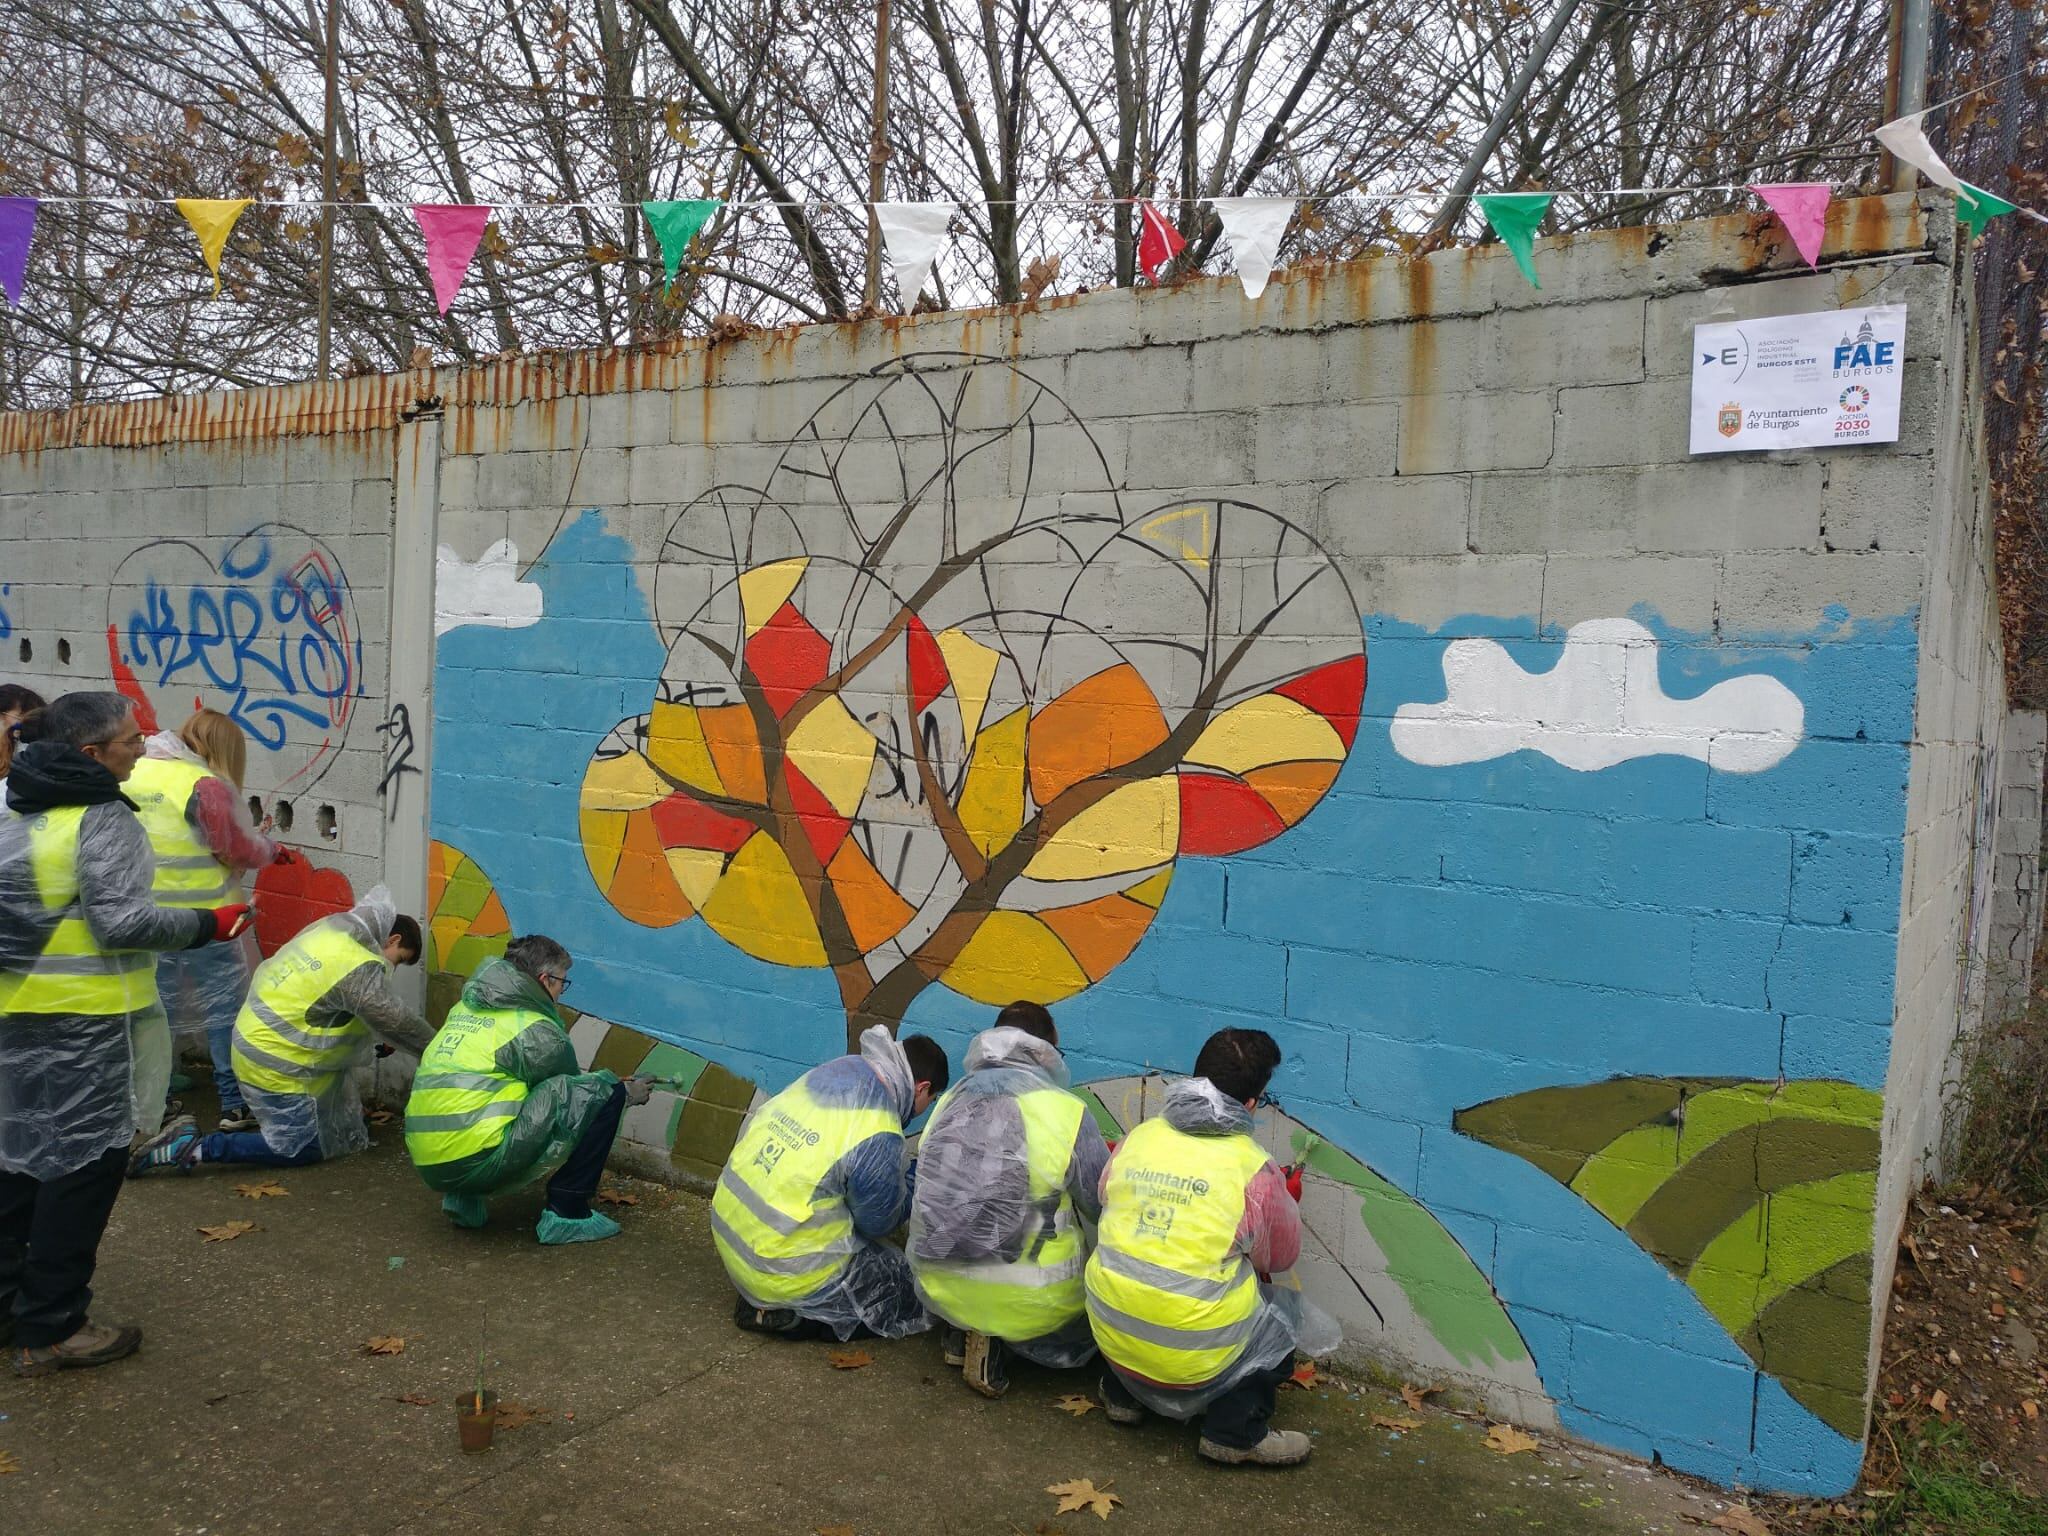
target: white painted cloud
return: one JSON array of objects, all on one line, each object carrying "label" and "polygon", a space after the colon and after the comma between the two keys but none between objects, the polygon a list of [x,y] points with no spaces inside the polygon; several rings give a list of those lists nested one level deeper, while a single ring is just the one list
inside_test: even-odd
[{"label": "white painted cloud", "polygon": [[1681,755],[1729,772],[1756,772],[1772,767],[1790,754],[1803,735],[1804,706],[1792,691],[1774,678],[1754,673],[1725,680],[1692,699],[1674,699],[1664,692],[1659,676],[1657,639],[1635,621],[1613,617],[1574,624],[1553,669],[1535,674],[1522,670],[1499,643],[1483,638],[1450,642],[1442,658],[1448,697],[1440,703],[1400,706],[1391,727],[1393,746],[1405,759],[1434,767],[1486,761],[1527,748],[1578,771],[1598,770],[1649,755]]},{"label": "white painted cloud", "polygon": [[465,561],[445,544],[438,549],[436,588],[436,635],[466,625],[520,629],[536,623],[543,615],[543,594],[539,584],[518,580],[518,550],[511,539],[495,542],[475,563]]}]

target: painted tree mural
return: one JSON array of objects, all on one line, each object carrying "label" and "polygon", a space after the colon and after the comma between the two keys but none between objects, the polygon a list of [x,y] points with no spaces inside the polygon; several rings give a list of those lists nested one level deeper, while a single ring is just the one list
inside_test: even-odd
[{"label": "painted tree mural", "polygon": [[727,942],[766,962],[832,969],[852,1035],[875,1021],[893,1027],[932,982],[982,1002],[1057,1001],[1092,985],[1131,954],[1157,913],[1179,857],[1239,854],[1298,824],[1329,790],[1356,735],[1366,673],[1358,608],[1340,572],[1310,533],[1262,507],[1228,497],[1157,502],[1117,491],[1126,443],[1091,434],[1050,388],[1004,362],[924,353],[834,390],[773,460],[761,486],[722,485],[681,509],[663,547],[654,602],[669,656],[650,712],[619,724],[586,768],[580,830],[592,876],[621,915],[653,927],[699,917]]}]

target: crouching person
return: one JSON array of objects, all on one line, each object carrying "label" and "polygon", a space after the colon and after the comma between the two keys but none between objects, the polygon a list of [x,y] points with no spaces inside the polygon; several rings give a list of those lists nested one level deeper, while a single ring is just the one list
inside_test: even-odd
[{"label": "crouching person", "polygon": [[406,1143],[416,1168],[429,1187],[443,1194],[443,1209],[459,1227],[476,1228],[486,1223],[486,1199],[546,1178],[545,1205],[536,1230],[539,1241],[549,1245],[602,1240],[619,1234],[620,1226],[591,1207],[626,1104],[646,1103],[651,1086],[638,1078],[622,1081],[609,1071],[582,1072],[558,1008],[573,960],[558,942],[539,934],[512,939],[503,956],[480,964],[423,1056],[406,1109]]},{"label": "crouching person", "polygon": [[942,1325],[946,1363],[961,1365],[966,1385],[987,1398],[1001,1397],[1007,1387],[1006,1350],[1056,1370],[1081,1366],[1097,1353],[1085,1312],[1083,1274],[1090,1234],[1100,1211],[1098,1185],[1109,1155],[1106,1143],[1083,1101],[1068,1090],[1070,1081],[1051,1014],[1039,1003],[1016,1002],[1003,1009],[995,1025],[970,1043],[962,1079],[939,1100],[921,1137],[907,1251],[920,1298]]},{"label": "crouching person", "polygon": [[[1197,1057],[1194,1075],[1169,1087],[1162,1113],[1130,1130],[1105,1170],[1099,1242],[1086,1270],[1087,1308],[1096,1340],[1110,1368],[1100,1383],[1107,1415],[1116,1424],[1138,1423],[1146,1408],[1179,1420],[1201,1417],[1199,1454],[1221,1464],[1297,1465],[1311,1454],[1308,1435],[1268,1428],[1279,1386],[1292,1372],[1294,1351],[1307,1329],[1319,1335],[1331,1325],[1321,1314],[1308,1314],[1298,1293],[1272,1287],[1267,1278],[1295,1264],[1300,1247],[1300,1217],[1282,1171],[1250,1134],[1252,1114],[1282,1056],[1276,1042],[1262,1030],[1225,1029],[1210,1037]],[[1310,1346],[1323,1353],[1334,1340]]]},{"label": "crouching person", "polygon": [[188,1172],[201,1164],[300,1166],[348,1155],[370,1145],[355,1070],[369,1060],[378,1039],[416,1054],[431,1040],[432,1030],[393,987],[393,967],[419,961],[422,935],[416,919],[397,913],[389,892],[380,884],[347,913],[319,920],[303,930],[258,967],[234,1026],[230,1050],[233,1073],[259,1129],[198,1134],[188,1121],[176,1123],[135,1151],[129,1166],[130,1177],[166,1169]]},{"label": "crouching person", "polygon": [[743,1328],[793,1338],[902,1337],[929,1327],[904,1255],[880,1240],[903,1222],[911,1204],[911,1178],[905,1167],[903,1129],[947,1087],[949,1068],[943,1049],[924,1035],[898,1041],[881,1025],[861,1034],[858,1053],[824,1063],[760,1106],[746,1122],[714,1193],[711,1224],[717,1251],[738,1294],[734,1321]]}]

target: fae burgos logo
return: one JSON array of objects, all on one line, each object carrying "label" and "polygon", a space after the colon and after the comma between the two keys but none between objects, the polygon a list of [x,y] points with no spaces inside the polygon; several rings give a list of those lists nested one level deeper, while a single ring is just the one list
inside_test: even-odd
[{"label": "fae burgos logo", "polygon": [[1853,340],[1846,333],[1833,350],[1832,360],[1834,378],[1857,378],[1896,373],[1898,364],[1897,345],[1894,341],[1877,339],[1870,318],[1865,316]]}]

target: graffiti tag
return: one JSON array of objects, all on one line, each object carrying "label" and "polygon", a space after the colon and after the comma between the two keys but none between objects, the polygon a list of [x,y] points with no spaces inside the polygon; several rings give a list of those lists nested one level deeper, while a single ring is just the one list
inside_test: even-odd
[{"label": "graffiti tag", "polygon": [[399,797],[397,792],[406,773],[418,774],[420,770],[412,764],[415,740],[408,707],[401,701],[393,704],[385,721],[377,726],[377,733],[384,738],[383,751],[383,773],[377,788],[378,795],[387,799],[388,814],[395,815]]}]

